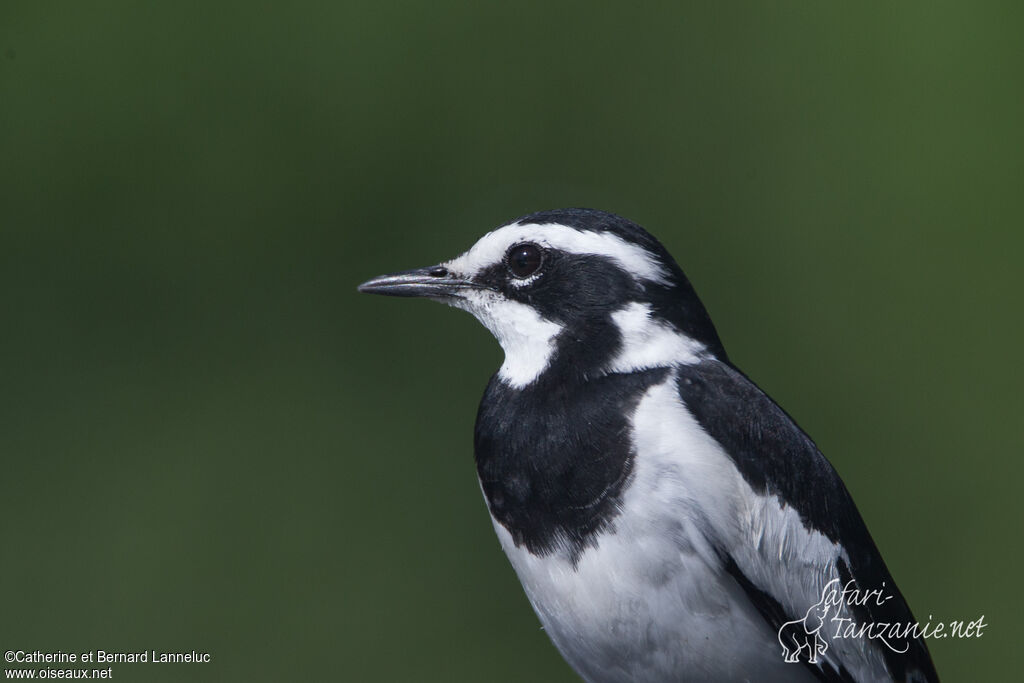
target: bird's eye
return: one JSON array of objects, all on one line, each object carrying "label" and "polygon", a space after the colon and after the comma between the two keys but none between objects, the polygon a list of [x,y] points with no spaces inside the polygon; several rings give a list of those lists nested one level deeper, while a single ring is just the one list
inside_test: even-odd
[{"label": "bird's eye", "polygon": [[540,247],[531,243],[521,243],[510,248],[506,255],[507,266],[513,275],[518,278],[526,278],[533,274],[540,268],[542,260],[542,255]]}]

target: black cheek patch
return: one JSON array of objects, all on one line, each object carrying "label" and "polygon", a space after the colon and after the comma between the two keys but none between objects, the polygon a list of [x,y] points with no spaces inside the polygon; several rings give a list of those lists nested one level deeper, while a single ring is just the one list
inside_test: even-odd
[{"label": "black cheek patch", "polygon": [[551,251],[546,254],[545,262],[537,279],[525,287],[514,287],[510,285],[504,293],[509,297],[530,305],[547,318],[569,327],[595,317],[607,316],[626,302],[636,300],[642,292],[634,277],[608,258],[596,255],[578,254]]},{"label": "black cheek patch", "polygon": [[529,305],[544,317],[565,326],[583,322],[590,318],[606,316],[629,301],[637,300],[644,292],[632,275],[624,271],[610,259],[598,255],[576,254],[547,250],[539,273],[528,278],[520,279],[513,276],[503,262],[486,267],[474,277],[474,282],[497,290],[508,299]]},{"label": "black cheek patch", "polygon": [[622,307],[625,302],[638,300],[644,291],[633,277],[603,256],[571,254],[551,250],[546,252],[540,274],[527,283],[516,285],[517,281],[501,263],[485,269],[477,277],[478,282],[495,288],[508,299],[528,305],[545,318],[564,327],[556,342],[556,352],[551,364],[561,379],[584,378],[597,372],[620,350],[621,336],[610,315]]}]

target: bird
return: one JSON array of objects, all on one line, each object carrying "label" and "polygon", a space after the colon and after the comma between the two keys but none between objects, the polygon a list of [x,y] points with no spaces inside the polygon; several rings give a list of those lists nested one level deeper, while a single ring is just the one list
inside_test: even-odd
[{"label": "bird", "polygon": [[536,211],[488,232],[463,254],[437,265],[380,276],[358,285],[362,293],[431,299],[471,313],[495,336],[505,358],[485,388],[474,426],[474,454],[478,478],[497,537],[547,635],[577,674],[588,683],[695,681],[938,681],[925,641],[917,632],[884,630],[916,623],[840,476],[810,438],[791,417],[730,360],[707,311],[679,265],[657,239],[631,220],[598,209]]}]

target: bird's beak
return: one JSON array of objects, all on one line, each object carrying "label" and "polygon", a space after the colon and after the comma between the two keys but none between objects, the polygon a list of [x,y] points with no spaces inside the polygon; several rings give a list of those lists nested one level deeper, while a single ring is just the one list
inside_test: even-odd
[{"label": "bird's beak", "polygon": [[457,296],[466,289],[479,288],[476,284],[468,280],[454,276],[444,267],[439,265],[380,276],[367,281],[358,286],[359,292],[393,296],[412,297],[445,298]]}]

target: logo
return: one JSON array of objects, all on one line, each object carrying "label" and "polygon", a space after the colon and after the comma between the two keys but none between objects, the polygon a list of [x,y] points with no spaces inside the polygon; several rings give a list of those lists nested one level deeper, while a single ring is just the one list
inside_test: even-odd
[{"label": "logo", "polygon": [[813,664],[818,663],[818,657],[828,651],[830,643],[843,639],[866,638],[877,641],[894,652],[901,654],[909,651],[910,641],[920,638],[980,638],[986,625],[983,615],[972,621],[956,620],[945,622],[934,622],[931,615],[926,623],[876,622],[857,622],[850,615],[853,607],[882,606],[895,596],[885,594],[885,583],[879,589],[863,590],[856,588],[853,579],[841,586],[839,579],[833,579],[823,588],[820,600],[809,608],[802,618],[784,623],[777,633],[785,662],[792,663],[803,661]]},{"label": "logo", "polygon": [[821,600],[809,608],[804,618],[787,622],[779,629],[778,638],[783,648],[783,655],[787,663],[797,663],[802,652],[806,650],[808,663],[817,663],[817,656],[826,652],[829,644],[821,637],[820,632],[825,624],[825,618],[831,606],[827,604],[824,593]]}]

